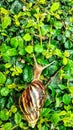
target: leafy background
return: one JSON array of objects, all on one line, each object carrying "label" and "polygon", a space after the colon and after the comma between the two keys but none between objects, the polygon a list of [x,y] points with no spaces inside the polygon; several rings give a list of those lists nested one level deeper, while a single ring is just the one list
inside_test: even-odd
[{"label": "leafy background", "polygon": [[19,96],[20,96],[22,92],[32,80],[33,78],[33,66],[34,68],[33,53],[34,53],[38,63],[42,65],[43,66],[53,61],[55,61],[55,63],[51,65],[51,66],[44,70],[40,78],[45,85],[47,86],[46,90],[47,96],[46,100],[41,112],[40,117],[35,128],[33,128],[33,130],[72,130],[73,128],[73,42],[72,44],[73,38],[73,6],[72,8],[73,1],[71,0],[30,0],[0,0],[0,56],[0,70],[1,68],[0,77],[0,130],[32,130],[32,129],[28,124],[24,119],[24,117],[19,108],[18,102]]}]

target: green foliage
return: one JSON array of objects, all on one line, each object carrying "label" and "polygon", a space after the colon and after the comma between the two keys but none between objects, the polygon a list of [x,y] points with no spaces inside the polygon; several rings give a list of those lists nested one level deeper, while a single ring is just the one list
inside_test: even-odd
[{"label": "green foliage", "polygon": [[0,74],[0,84],[1,84],[5,83],[6,79],[6,77],[1,71]]},{"label": "green foliage", "polygon": [[[73,16],[72,18],[73,10],[73,6],[72,8],[73,1],[71,0],[65,0],[59,1],[49,0],[51,1],[45,0],[9,0],[0,0],[0,56],[0,130],[21,130],[19,129],[26,130],[32,130],[29,126],[27,122],[23,120],[24,116],[20,111],[18,103],[19,96],[20,96],[22,92],[28,85],[32,81],[33,77],[33,72],[34,66],[33,55],[34,53],[38,63],[44,66],[45,65],[53,61],[55,61],[55,63],[50,66],[43,71],[40,77],[40,81],[41,79],[44,85],[46,85],[47,84],[46,93],[47,94],[45,103],[41,111],[41,113],[38,121],[35,127],[33,130],[68,130],[73,129],[73,42]],[[48,84],[47,83],[47,81],[49,81]]]},{"label": "green foliage", "polygon": [[22,119],[20,114],[17,112],[16,114],[15,112],[15,117],[14,118],[15,122],[17,125],[20,124],[21,120]]},{"label": "green foliage", "polygon": [[32,68],[31,66],[25,66],[25,67],[23,71],[23,80],[27,82],[30,82],[31,81],[33,77],[33,73]]}]

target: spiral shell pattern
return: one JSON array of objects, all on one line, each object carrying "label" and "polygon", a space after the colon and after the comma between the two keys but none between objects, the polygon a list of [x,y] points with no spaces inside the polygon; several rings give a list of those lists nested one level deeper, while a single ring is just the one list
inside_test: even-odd
[{"label": "spiral shell pattern", "polygon": [[41,81],[37,80],[33,80],[35,81],[32,81],[30,85],[24,90],[20,98],[20,102],[19,100],[20,107],[22,111],[23,112],[26,119],[32,128],[34,128],[35,125],[39,117],[40,113],[40,111],[44,103],[46,95],[45,88],[43,84],[42,85]]}]

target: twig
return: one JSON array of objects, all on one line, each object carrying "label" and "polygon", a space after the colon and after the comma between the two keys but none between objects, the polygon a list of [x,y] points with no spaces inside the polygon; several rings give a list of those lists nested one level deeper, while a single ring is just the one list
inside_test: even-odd
[{"label": "twig", "polygon": [[54,74],[51,78],[50,78],[45,86],[46,87],[47,87],[49,83],[53,80],[61,69],[63,69],[64,66],[61,66]]}]

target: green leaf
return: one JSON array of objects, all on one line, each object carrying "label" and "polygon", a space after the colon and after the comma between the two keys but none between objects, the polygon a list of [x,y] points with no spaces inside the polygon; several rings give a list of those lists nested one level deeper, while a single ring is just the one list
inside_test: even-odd
[{"label": "green leaf", "polygon": [[11,108],[11,112],[16,113],[17,109],[15,105],[12,105]]},{"label": "green leaf", "polygon": [[55,112],[53,113],[52,114],[51,118],[52,124],[53,122],[56,126],[57,124],[60,120],[59,114]]},{"label": "green leaf", "polygon": [[11,122],[8,122],[4,124],[4,130],[10,130],[12,126]]},{"label": "green leaf", "polygon": [[17,13],[21,10],[22,6],[22,4],[17,0],[14,1],[14,0],[13,1],[15,2],[12,2],[11,7],[10,5],[11,9],[10,12],[11,10],[11,12],[16,14]]},{"label": "green leaf", "polygon": [[66,105],[70,104],[70,102],[71,100],[69,95],[68,94],[64,94],[63,99],[64,104]]},{"label": "green leaf", "polygon": [[48,86],[48,89],[49,87],[52,92],[52,97],[56,96],[55,95],[55,90],[53,86]]},{"label": "green leaf", "polygon": [[60,4],[58,3],[60,2],[53,2],[52,7],[51,5],[50,11],[53,12],[59,9]]},{"label": "green leaf", "polygon": [[10,56],[14,56],[17,55],[17,50],[14,48],[10,48],[12,49],[8,49],[6,53],[6,55]]},{"label": "green leaf", "polygon": [[26,45],[25,51],[30,54],[33,52],[33,46],[29,45],[27,47]]},{"label": "green leaf", "polygon": [[55,107],[59,107],[61,102],[59,97],[57,98],[56,99],[56,103]]},{"label": "green leaf", "polygon": [[15,1],[13,0],[6,0],[9,2]]},{"label": "green leaf", "polygon": [[23,71],[23,80],[27,82],[30,82],[32,80],[33,76],[33,72],[32,67],[28,66],[25,66],[24,70]]},{"label": "green leaf", "polygon": [[17,37],[13,37],[13,39],[12,37],[10,42],[12,46],[12,47],[17,48],[18,44],[19,44],[18,41]]},{"label": "green leaf", "polygon": [[40,53],[43,51],[43,47],[41,45],[37,44],[34,46],[34,48],[35,52]]},{"label": "green leaf", "polygon": [[8,112],[7,114],[8,111],[4,109],[0,111],[0,119],[4,121],[8,120],[9,116]]},{"label": "green leaf", "polygon": [[9,24],[10,26],[11,22],[11,18],[9,16],[5,16],[3,19],[2,24],[2,28],[4,29],[8,27]]},{"label": "green leaf", "polygon": [[13,99],[11,98],[13,97],[9,97],[8,102],[6,106],[8,108],[10,108],[14,103]]},{"label": "green leaf", "polygon": [[2,7],[0,9],[1,9],[1,13],[5,14],[6,15],[10,14],[9,13],[9,11]]},{"label": "green leaf", "polygon": [[9,88],[7,87],[3,87],[1,90],[1,95],[3,96],[7,96],[9,93]]},{"label": "green leaf", "polygon": [[23,47],[23,40],[21,36],[16,37],[18,38],[18,43],[19,47]]},{"label": "green leaf", "polygon": [[60,130],[67,130],[65,126],[61,125],[60,128]]},{"label": "green leaf", "polygon": [[66,88],[66,86],[62,84],[60,84],[58,85],[61,90],[67,89]]},{"label": "green leaf", "polygon": [[0,99],[0,109],[1,111],[4,107],[6,102],[6,99],[3,97],[1,98]]},{"label": "green leaf", "polygon": [[63,65],[66,65],[68,63],[68,59],[65,57],[63,57]]},{"label": "green leaf", "polygon": [[44,127],[43,125],[41,130],[48,130],[48,128],[45,124]]},{"label": "green leaf", "polygon": [[0,84],[4,84],[6,80],[6,76],[1,72],[0,73]]},{"label": "green leaf", "polygon": [[48,27],[49,29],[48,25],[45,25],[41,27],[41,34],[44,35],[48,33],[49,30]]},{"label": "green leaf", "polygon": [[31,35],[28,33],[26,33],[23,38],[25,41],[30,41],[31,39]]},{"label": "green leaf", "polygon": [[23,40],[20,36],[16,36],[16,37],[11,38],[10,45],[11,43],[12,47],[17,48],[19,45],[19,47],[23,47]]},{"label": "green leaf", "polygon": [[22,56],[26,54],[26,52],[24,48],[19,48],[19,54]]},{"label": "green leaf", "polygon": [[48,117],[49,111],[50,113],[50,108],[42,108],[41,115],[44,117]]},{"label": "green leaf", "polygon": [[61,29],[63,25],[62,22],[58,21],[54,21],[54,27],[57,29]]},{"label": "green leaf", "polygon": [[45,103],[45,107],[48,107],[51,103],[52,102],[48,99],[46,99]]},{"label": "green leaf", "polygon": [[5,66],[6,69],[11,67],[11,64],[10,63],[6,63]]},{"label": "green leaf", "polygon": [[17,113],[15,113],[14,119],[16,124],[19,125],[21,121],[22,117],[21,116],[18,111]]}]

